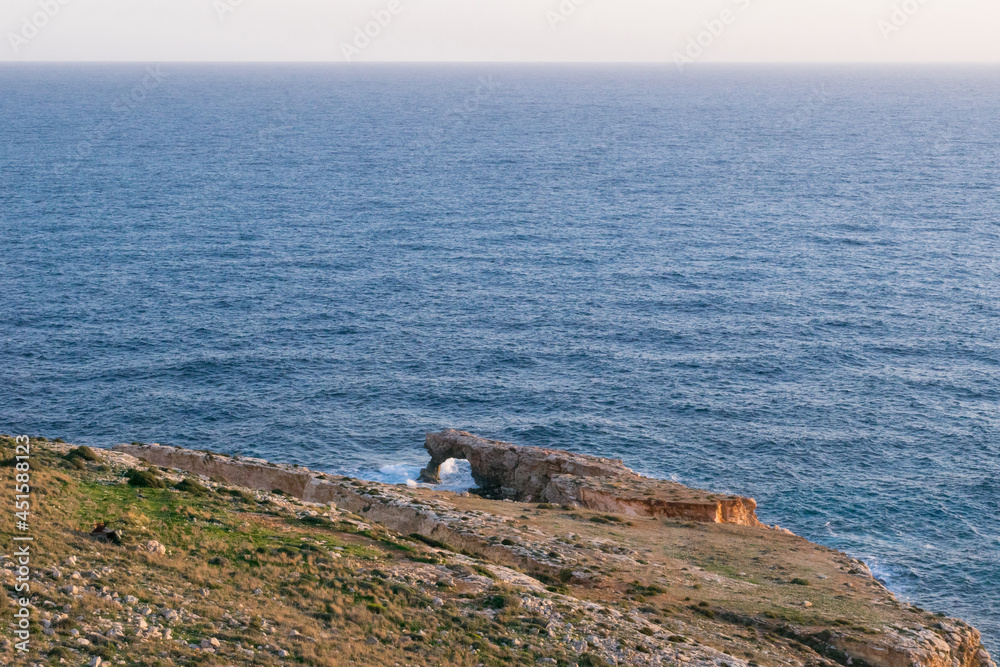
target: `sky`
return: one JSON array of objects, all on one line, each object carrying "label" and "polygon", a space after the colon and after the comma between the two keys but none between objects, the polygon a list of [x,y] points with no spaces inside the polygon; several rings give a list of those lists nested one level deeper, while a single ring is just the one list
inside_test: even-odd
[{"label": "sky", "polygon": [[4,33],[0,61],[323,61],[346,62],[412,61],[679,62],[1000,62],[1000,0],[2,0],[0,27]]}]

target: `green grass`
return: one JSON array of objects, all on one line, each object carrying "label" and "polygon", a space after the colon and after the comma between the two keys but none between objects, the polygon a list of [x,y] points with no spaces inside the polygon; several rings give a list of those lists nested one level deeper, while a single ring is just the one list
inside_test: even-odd
[{"label": "green grass", "polygon": [[81,485],[89,502],[82,503],[79,512],[80,523],[86,526],[104,522],[111,528],[122,528],[129,543],[144,539],[157,539],[164,543],[188,543],[196,533],[201,541],[210,540],[223,546],[214,548],[216,554],[235,564],[252,562],[243,557],[245,551],[263,550],[266,554],[284,548],[296,553],[306,553],[318,548],[310,541],[319,538],[325,542],[324,551],[340,546],[344,554],[371,560],[379,557],[379,550],[337,539],[325,531],[319,534],[292,516],[286,516],[280,531],[253,524],[243,527],[243,517],[233,513],[229,496],[181,494],[165,489],[89,483]]}]

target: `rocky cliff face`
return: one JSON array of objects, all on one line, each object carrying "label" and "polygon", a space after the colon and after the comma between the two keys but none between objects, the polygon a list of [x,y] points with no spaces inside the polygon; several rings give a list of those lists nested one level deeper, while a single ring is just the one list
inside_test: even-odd
[{"label": "rocky cliff face", "polygon": [[[970,625],[901,603],[874,578],[863,563],[783,531],[767,530],[755,522],[750,504],[727,504],[728,497],[708,501],[709,492],[662,487],[629,471],[621,462],[491,442],[453,431],[427,439],[437,465],[457,455],[469,458],[483,484],[547,501],[538,505],[366,482],[253,459],[239,459],[170,447],[121,445],[115,449],[154,465],[238,485],[269,492],[278,489],[319,509],[330,508],[367,535],[375,525],[395,532],[394,540],[413,535],[436,547],[437,557],[481,572],[468,575],[468,585],[490,586],[489,577],[504,582],[545,631],[536,642],[594,656],[613,664],[754,667],[997,667]],[[578,507],[566,511],[547,502],[571,499]]]},{"label": "rocky cliff face", "polygon": [[522,446],[478,437],[469,433],[451,429],[426,435],[425,447],[431,455],[431,461],[421,473],[420,480],[430,484],[440,483],[439,469],[448,459],[464,459],[470,461],[473,477],[480,487],[479,493],[485,497],[530,502],[577,505],[589,509],[616,513],[629,516],[668,517],[704,522],[761,526],[755,514],[756,504],[753,499],[701,491],[668,481],[645,478],[626,467],[622,461],[572,453],[566,451]]}]

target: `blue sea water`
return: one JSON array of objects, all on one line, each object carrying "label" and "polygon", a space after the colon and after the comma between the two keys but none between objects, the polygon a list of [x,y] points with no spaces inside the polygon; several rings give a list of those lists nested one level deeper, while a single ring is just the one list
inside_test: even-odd
[{"label": "blue sea water", "polygon": [[1000,649],[1000,301],[1000,70],[981,68],[736,68],[477,66],[5,66],[0,72],[0,429],[104,446],[136,439],[240,453],[402,482],[424,464],[423,432],[452,426],[515,442],[617,457],[644,473],[758,498],[762,519],[867,560],[902,598],[968,619]]}]

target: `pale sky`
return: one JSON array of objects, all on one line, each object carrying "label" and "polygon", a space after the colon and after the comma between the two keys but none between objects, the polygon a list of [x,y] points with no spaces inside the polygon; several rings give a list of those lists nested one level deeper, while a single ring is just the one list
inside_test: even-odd
[{"label": "pale sky", "polygon": [[1000,62],[1000,0],[3,0],[0,19],[4,35],[1,61],[430,61],[636,61],[671,62],[680,57],[700,62]]}]

